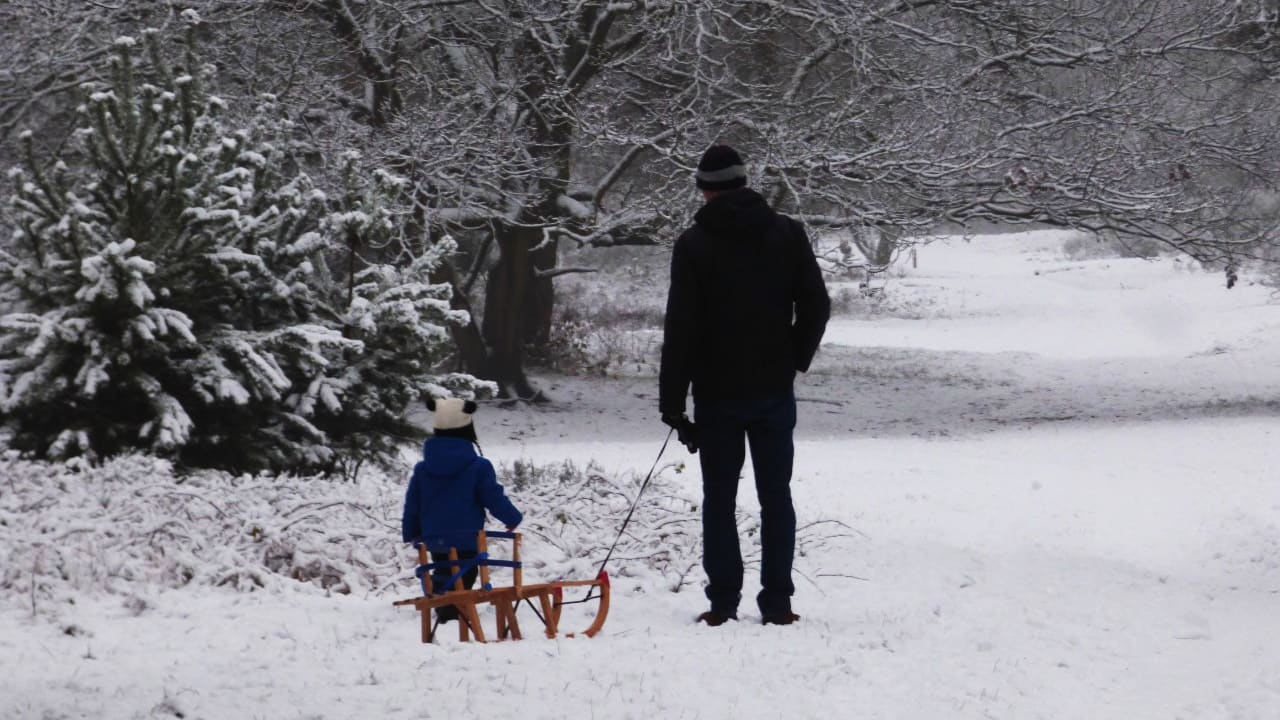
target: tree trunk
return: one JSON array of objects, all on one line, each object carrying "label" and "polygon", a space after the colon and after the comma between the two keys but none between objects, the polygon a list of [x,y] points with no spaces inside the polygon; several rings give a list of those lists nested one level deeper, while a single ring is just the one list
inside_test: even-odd
[{"label": "tree trunk", "polygon": [[485,302],[483,336],[489,347],[488,364],[489,378],[498,383],[500,397],[536,398],[537,394],[527,379],[523,366],[528,317],[526,305],[529,301],[529,291],[535,284],[533,257],[530,250],[537,241],[538,231],[516,226],[503,225],[498,231],[499,259],[489,272]]},{"label": "tree trunk", "polygon": [[463,326],[449,325],[450,334],[457,348],[460,369],[481,378],[487,379],[491,376],[487,351],[468,298],[462,289],[456,269],[451,261],[446,259],[430,276],[431,283],[448,283],[452,289],[450,300],[451,309],[466,311],[473,321]]},{"label": "tree trunk", "polygon": [[553,241],[547,247],[534,251],[531,256],[534,273],[529,286],[524,304],[524,339],[527,345],[537,348],[545,347],[549,341],[555,302],[553,280],[549,277],[538,276],[536,272],[554,269],[558,264],[558,243]]},{"label": "tree trunk", "polygon": [[[525,315],[524,340],[530,346],[541,348],[549,342],[555,302],[555,292],[553,278],[538,273],[555,269],[558,265],[558,239],[553,239],[531,253],[533,272],[532,281],[527,290],[524,308]],[[536,215],[543,221],[562,216],[563,210],[556,205],[555,198],[568,192],[572,171],[572,125],[565,121],[541,129],[545,146],[554,148],[553,161],[557,175],[543,183],[543,200]],[[536,238],[531,238],[531,247],[538,247],[544,238],[539,234]]]}]

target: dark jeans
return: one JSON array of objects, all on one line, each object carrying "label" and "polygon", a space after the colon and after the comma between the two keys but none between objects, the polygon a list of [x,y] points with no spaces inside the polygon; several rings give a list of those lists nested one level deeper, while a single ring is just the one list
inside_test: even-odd
[{"label": "dark jeans", "polygon": [[[453,577],[454,570],[446,568],[442,570],[436,570],[431,573],[431,591],[438,593],[452,591],[454,585],[448,584],[449,578]],[[443,623],[458,619],[458,608],[451,605],[443,605],[435,608],[435,616]],[[475,587],[477,577],[480,573],[480,568],[472,568],[462,575],[462,587],[468,589]],[[431,562],[449,562],[449,552],[433,552],[431,554]],[[458,563],[476,556],[476,550],[459,550],[458,555]]]},{"label": "dark jeans", "polygon": [[[455,589],[446,583],[455,571],[446,568],[433,571],[431,575],[433,593],[442,593]],[[456,619],[459,615],[456,607],[452,605],[437,607],[436,612],[438,619],[444,622]],[[478,572],[478,567],[473,567],[464,573],[462,579],[464,588],[471,589],[477,580]],[[449,562],[448,552],[433,552],[431,554],[431,562]],[[478,551],[458,550],[458,557],[459,562],[474,558]]]},{"label": "dark jeans", "polygon": [[[455,571],[449,568],[434,570],[431,575],[433,591],[437,593],[449,591],[454,589],[452,585],[446,586],[447,582]],[[464,573],[462,580],[465,589],[472,589],[478,577],[478,567],[472,567]],[[449,561],[448,552],[431,551],[431,563],[443,563]],[[473,558],[477,555],[477,551],[459,550],[457,554],[459,563]]]},{"label": "dark jeans", "polygon": [[695,402],[695,418],[703,483],[704,568],[710,581],[705,591],[714,612],[736,613],[743,583],[743,565],[735,516],[738,483],[745,458],[744,440],[749,444],[761,511],[761,590],[756,600],[763,615],[789,612],[794,588],[791,577],[795,543],[796,521],[790,490],[794,451],[792,436],[796,420],[796,403],[793,391],[768,397]]}]

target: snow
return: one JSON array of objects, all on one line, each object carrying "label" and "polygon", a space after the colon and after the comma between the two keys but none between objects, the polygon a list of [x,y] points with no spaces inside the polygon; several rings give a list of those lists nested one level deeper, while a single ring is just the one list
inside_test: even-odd
[{"label": "snow", "polygon": [[245,151],[240,154],[239,160],[260,169],[265,168],[268,162],[265,156],[260,153],[252,151]]},{"label": "snow", "polygon": [[569,196],[569,195],[562,194],[557,196],[556,200],[557,206],[569,213],[572,217],[580,219],[590,219],[594,217],[594,211],[588,205]]},{"label": "snow", "polygon": [[99,386],[110,381],[110,377],[106,365],[101,359],[92,357],[87,359],[77,374],[75,381],[82,389],[83,394],[88,397],[93,397],[97,393]]},{"label": "snow", "polygon": [[143,278],[155,272],[155,264],[144,258],[130,255],[136,247],[134,239],[126,239],[120,243],[110,242],[99,255],[87,257],[81,262],[81,275],[93,284],[83,285],[76,293],[77,300],[86,303],[94,303],[100,296],[112,301],[123,293],[137,309],[144,309],[156,298]]},{"label": "snow", "polygon": [[380,168],[374,170],[374,175],[378,182],[384,186],[390,188],[395,188],[405,190],[411,187],[412,183],[409,179],[403,176],[392,173]]},{"label": "snow", "polygon": [[[985,258],[979,275],[964,259],[973,252],[962,242],[939,243],[919,250],[920,271],[907,268],[900,283],[909,294],[925,295],[949,312],[947,318],[886,321],[835,320],[825,339],[830,344],[892,347],[988,353],[1028,352],[1050,357],[1077,358],[1158,357],[1210,351],[1265,326],[1280,328],[1280,305],[1270,303],[1270,290],[1247,285],[1225,293],[1221,276],[1193,271],[1185,259],[1157,259],[1053,260],[1053,249],[1070,236],[1066,232],[1037,232],[982,240],[988,250],[1002,254]],[[1046,332],[1045,321],[1052,321],[1052,332]]]},{"label": "snow", "polygon": [[344,212],[335,212],[330,214],[327,218],[327,222],[336,229],[345,229],[349,228],[357,230],[362,230],[368,227],[371,221],[369,214],[359,210],[352,210]]},{"label": "snow", "polygon": [[[958,718],[1150,718],[1270,720],[1280,715],[1280,498],[1273,468],[1280,464],[1280,316],[1266,289],[1244,283],[1227,292],[1220,277],[1172,260],[1065,260],[1060,233],[1021,233],[933,243],[889,283],[900,317],[836,318],[812,372],[801,380],[794,493],[801,525],[832,519],[841,524],[811,525],[797,561],[796,626],[762,628],[751,600],[759,586],[750,568],[739,622],[713,629],[691,623],[704,606],[697,570],[683,580],[642,570],[615,577],[613,610],[599,638],[538,638],[535,617],[522,615],[526,641],[459,645],[451,626],[434,645],[419,644],[416,615],[389,604],[404,591],[370,585],[345,596],[282,580],[252,593],[201,584],[138,583],[127,594],[81,590],[74,605],[0,592],[0,717],[259,717]],[[512,478],[512,461],[597,463],[606,476],[643,478],[667,433],[657,420],[655,378],[548,378],[542,380],[557,405],[483,408],[476,418],[484,451]],[[672,441],[658,469],[659,486],[640,503],[696,527],[696,512],[679,510],[678,500],[698,498],[697,462]],[[358,524],[357,498],[373,493],[394,505],[403,478],[389,478],[383,487],[316,485],[312,508],[352,495],[343,522]],[[20,523],[0,526],[0,561],[18,578],[31,563],[21,549],[48,538],[9,536]],[[680,532],[661,542],[679,557],[697,557],[696,542]],[[616,514],[587,529],[601,546],[613,541]],[[756,515],[748,464],[740,498],[747,519]],[[81,520],[86,533],[105,532],[96,512]],[[60,548],[77,549],[74,523]]]},{"label": "snow", "polygon": [[272,355],[259,353],[258,349],[243,341],[233,339],[229,344],[228,349],[236,354],[250,380],[254,381],[257,391],[261,394],[271,395],[288,390],[291,386],[290,381]]},{"label": "snow", "polygon": [[186,443],[195,425],[183,407],[176,399],[162,393],[153,398],[153,404],[161,410],[155,428],[144,426],[141,436],[148,437],[154,433],[153,446],[159,450],[170,450],[181,447]]},{"label": "snow", "polygon": [[215,380],[217,387],[217,397],[221,399],[228,399],[237,405],[244,405],[248,403],[251,398],[250,394],[239,381],[232,377],[220,377]]}]

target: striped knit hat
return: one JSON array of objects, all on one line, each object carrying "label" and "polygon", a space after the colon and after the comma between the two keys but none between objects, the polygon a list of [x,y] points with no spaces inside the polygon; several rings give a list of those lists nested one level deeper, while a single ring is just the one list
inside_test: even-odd
[{"label": "striped knit hat", "polygon": [[697,187],[704,190],[715,191],[730,190],[745,187],[747,183],[745,166],[741,157],[732,147],[725,145],[713,145],[705,151],[698,164],[695,179]]}]

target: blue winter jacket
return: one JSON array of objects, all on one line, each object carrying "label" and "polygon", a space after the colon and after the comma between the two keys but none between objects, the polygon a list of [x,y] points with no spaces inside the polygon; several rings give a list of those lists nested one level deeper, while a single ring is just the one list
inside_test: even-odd
[{"label": "blue winter jacket", "polygon": [[484,527],[486,509],[507,527],[514,527],[522,521],[522,514],[507,498],[490,461],[477,455],[472,443],[467,439],[451,437],[431,437],[423,443],[423,460],[416,464],[407,491],[402,522],[402,538],[406,543],[421,539],[434,551],[442,551],[454,546],[460,551],[474,551],[476,547],[476,533]]}]

